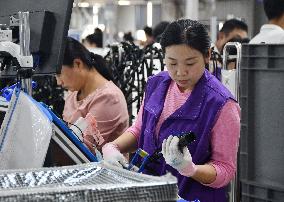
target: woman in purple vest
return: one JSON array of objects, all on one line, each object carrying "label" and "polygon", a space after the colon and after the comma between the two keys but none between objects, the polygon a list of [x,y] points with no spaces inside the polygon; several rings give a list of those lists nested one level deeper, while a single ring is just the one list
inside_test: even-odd
[{"label": "woman in purple vest", "polygon": [[[236,161],[240,128],[240,110],[239,106],[229,91],[213,76],[206,69],[210,55],[210,39],[205,27],[197,21],[187,20],[178,20],[170,24],[163,33],[160,43],[165,54],[165,63],[168,71],[162,72],[148,79],[145,96],[136,121],[131,127],[116,140],[105,145],[102,149],[105,161],[121,167],[126,161],[121,153],[132,152],[140,147],[151,155],[157,148],[162,147],[163,158],[156,162],[149,164],[150,169],[146,173],[150,174],[163,175],[170,171],[178,180],[179,196],[189,201],[198,199],[202,202],[221,202],[226,201],[224,188],[234,176],[236,169]],[[184,148],[182,152],[178,149],[179,135],[192,131],[196,134],[196,141]]]}]

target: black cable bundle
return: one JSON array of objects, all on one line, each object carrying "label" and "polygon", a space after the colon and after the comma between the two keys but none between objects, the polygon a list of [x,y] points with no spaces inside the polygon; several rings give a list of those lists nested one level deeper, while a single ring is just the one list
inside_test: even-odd
[{"label": "black cable bundle", "polygon": [[154,66],[153,60],[158,59],[161,64],[160,66],[162,71],[164,68],[163,59],[163,55],[162,50],[152,45],[145,47],[147,48],[142,49],[137,46],[131,42],[122,42],[119,44],[109,46],[110,50],[105,57],[115,83],[122,91],[125,97],[127,102],[130,119],[130,123],[131,125],[134,113],[132,110],[133,104],[137,104],[136,105],[137,112],[135,112],[136,115],[139,109],[143,98],[144,90],[148,77],[152,75],[154,70],[158,70]]},{"label": "black cable bundle", "polygon": [[42,102],[51,107],[57,114],[61,114],[63,113],[64,103],[65,103],[64,98],[64,91],[62,88],[57,85],[56,80],[54,76],[49,76],[45,75],[44,80],[42,76],[38,77],[32,77],[33,81],[37,82],[37,88],[33,90],[32,97],[36,100],[40,102]]}]

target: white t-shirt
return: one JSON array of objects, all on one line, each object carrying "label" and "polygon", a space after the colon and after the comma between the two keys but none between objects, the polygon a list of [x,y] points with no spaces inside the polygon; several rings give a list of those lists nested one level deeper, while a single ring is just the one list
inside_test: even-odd
[{"label": "white t-shirt", "polygon": [[259,33],[248,43],[251,44],[258,44],[262,43],[273,44],[284,44],[284,30],[279,26],[272,24],[264,24],[261,28]]}]

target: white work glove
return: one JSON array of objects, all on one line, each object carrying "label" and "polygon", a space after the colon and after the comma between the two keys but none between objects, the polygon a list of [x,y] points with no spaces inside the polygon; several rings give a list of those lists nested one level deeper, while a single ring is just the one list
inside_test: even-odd
[{"label": "white work glove", "polygon": [[85,118],[81,117],[73,124],[70,127],[70,128],[77,136],[82,142],[86,144],[89,149],[94,153],[97,153],[96,148],[104,143],[104,139],[101,135],[97,127],[97,123],[94,116],[90,113],[88,113]]},{"label": "white work glove", "polygon": [[123,167],[125,168],[128,167],[128,163],[126,159],[123,155],[119,150],[118,146],[116,144],[112,143],[106,143],[102,148],[103,158],[106,163],[114,166]]},{"label": "white work glove", "polygon": [[177,136],[170,136],[162,142],[162,153],[166,163],[176,169],[180,174],[185,176],[190,177],[194,175],[196,171],[196,165],[192,162],[192,158],[190,153],[187,147],[185,147],[184,146],[182,154],[178,147],[179,139]]}]

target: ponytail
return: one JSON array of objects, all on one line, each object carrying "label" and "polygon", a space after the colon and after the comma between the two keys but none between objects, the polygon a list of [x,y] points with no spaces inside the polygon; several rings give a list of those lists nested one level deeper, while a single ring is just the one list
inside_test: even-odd
[{"label": "ponytail", "polygon": [[92,67],[94,67],[105,79],[113,81],[113,77],[110,72],[106,64],[105,59],[101,56],[97,54],[95,54],[91,52],[90,51],[90,56],[92,63]]}]

